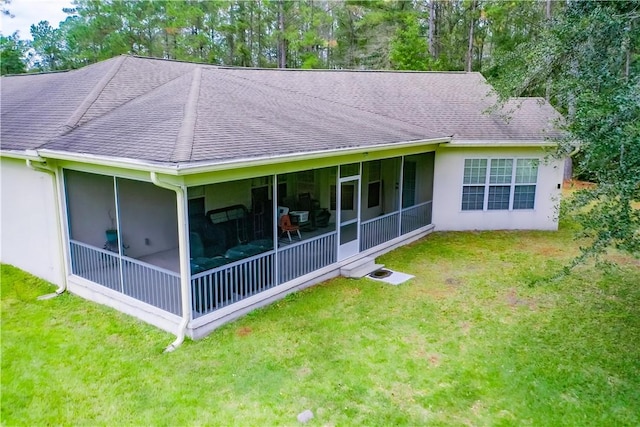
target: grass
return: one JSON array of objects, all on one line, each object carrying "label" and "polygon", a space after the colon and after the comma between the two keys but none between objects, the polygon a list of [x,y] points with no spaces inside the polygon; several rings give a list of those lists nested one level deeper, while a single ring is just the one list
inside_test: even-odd
[{"label": "grass", "polygon": [[2,425],[300,425],[295,416],[308,408],[315,414],[309,425],[608,425],[640,425],[640,265],[636,260],[613,254],[619,266],[582,266],[568,276],[552,279],[578,251],[567,227],[558,232],[493,232],[435,233],[423,240],[383,256],[380,261],[392,269],[416,275],[414,280],[396,287],[365,279],[335,279],[296,294],[223,327],[201,341],[187,342],[172,354],[161,353],[174,337],[117,312],[68,294],[40,302],[35,297],[52,291],[53,287],[10,266],[2,266]]}]

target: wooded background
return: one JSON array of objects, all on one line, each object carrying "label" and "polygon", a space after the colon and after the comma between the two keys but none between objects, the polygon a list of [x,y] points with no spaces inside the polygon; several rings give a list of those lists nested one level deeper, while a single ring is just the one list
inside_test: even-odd
[{"label": "wooded background", "polygon": [[424,0],[402,1],[395,0],[343,1],[312,0],[122,1],[75,0],[75,9],[64,10],[71,15],[56,28],[46,21],[35,23],[31,29],[33,54],[31,67],[41,70],[52,70],[76,68],[124,53],[137,55],[224,65],[250,67],[445,70],[485,70],[496,53],[509,51],[522,42],[537,36],[554,14],[565,7],[565,2],[484,0]]}]

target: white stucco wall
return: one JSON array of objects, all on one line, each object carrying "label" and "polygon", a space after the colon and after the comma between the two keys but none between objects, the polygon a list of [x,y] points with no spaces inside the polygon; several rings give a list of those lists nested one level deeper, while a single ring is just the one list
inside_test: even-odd
[{"label": "white stucco wall", "polygon": [[58,244],[53,184],[53,179],[51,175],[29,169],[25,161],[2,157],[0,163],[0,261],[17,267],[57,285],[61,285],[61,256]]},{"label": "white stucco wall", "polygon": [[251,181],[247,179],[213,184],[205,186],[205,212],[211,210],[223,208],[239,204],[243,205],[249,209],[251,208]]},{"label": "white stucco wall", "polygon": [[175,192],[158,187],[151,183],[123,179],[119,179],[118,183],[120,219],[120,224],[123,242],[127,247],[127,256],[136,258],[159,252],[178,248],[177,210]]},{"label": "white stucco wall", "polygon": [[100,248],[104,245],[106,239],[105,230],[116,228],[116,209],[113,177],[68,170],[64,170],[64,175],[66,186],[66,196],[71,239]]},{"label": "white stucco wall", "polygon": [[[545,154],[542,149],[528,148],[497,149],[491,148],[441,148],[436,151],[433,206],[433,222],[437,231],[454,230],[475,230],[526,229],[557,230],[557,206],[559,202],[563,177],[563,162],[556,160],[545,161]],[[534,207],[532,210],[523,210],[461,211],[464,163],[467,158],[535,158],[540,159]]]}]

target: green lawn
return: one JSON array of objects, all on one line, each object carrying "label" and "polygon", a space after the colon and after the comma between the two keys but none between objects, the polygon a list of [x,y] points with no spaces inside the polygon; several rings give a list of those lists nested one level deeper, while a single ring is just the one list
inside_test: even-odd
[{"label": "green lawn", "polygon": [[308,408],[316,415],[309,425],[532,425],[537,426],[640,425],[640,263],[617,254],[618,267],[579,267],[571,276],[549,281],[578,250],[567,229],[557,232],[496,232],[434,233],[425,239],[380,258],[388,267],[417,276],[398,288],[370,280],[336,279],[298,293],[222,328],[201,341],[188,342],[171,354],[161,352],[175,337],[112,310],[67,294],[51,300],[39,301],[35,297],[53,291],[52,286],[5,265],[2,269],[2,425],[300,425],[295,416]]}]

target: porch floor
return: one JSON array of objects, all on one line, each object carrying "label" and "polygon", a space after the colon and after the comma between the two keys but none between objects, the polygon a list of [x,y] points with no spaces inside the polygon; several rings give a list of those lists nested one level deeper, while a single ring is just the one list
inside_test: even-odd
[{"label": "porch floor", "polygon": [[168,250],[154,253],[138,258],[141,261],[165,269],[178,273],[180,272],[179,249],[178,247]]}]

